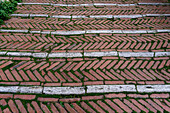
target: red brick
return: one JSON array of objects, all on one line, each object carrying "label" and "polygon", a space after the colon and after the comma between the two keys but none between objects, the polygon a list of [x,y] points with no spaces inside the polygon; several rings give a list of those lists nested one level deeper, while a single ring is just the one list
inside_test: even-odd
[{"label": "red brick", "polygon": [[105,97],[102,95],[98,96],[84,96],[83,95],[82,100],[92,100],[103,99]]},{"label": "red brick", "polygon": [[139,94],[127,94],[128,97],[137,98],[148,98],[148,95],[147,94],[143,95]]},{"label": "red brick", "polygon": [[45,83],[44,86],[61,86],[61,83]]},{"label": "red brick", "polygon": [[14,95],[15,100],[16,98],[19,99],[27,100],[31,100],[35,99],[36,95]]},{"label": "red brick", "polygon": [[93,82],[88,81],[90,82],[84,82],[84,85],[103,85],[103,81],[91,81]]},{"label": "red brick", "polygon": [[5,99],[1,99],[0,101],[0,105],[4,106],[8,104],[6,102]]},{"label": "red brick", "polygon": [[105,81],[105,84],[124,84],[124,81]]},{"label": "red brick", "polygon": [[119,94],[105,94],[105,97],[108,98],[122,98],[126,97],[126,94],[121,93]]},{"label": "red brick", "polygon": [[168,93],[166,94],[151,94],[150,97],[153,98],[169,98],[169,94]]},{"label": "red brick", "polygon": [[82,83],[63,83],[62,86],[82,86]]},{"label": "red brick", "polygon": [[61,98],[63,99],[59,99],[59,101],[66,102],[73,102],[80,101],[80,98]]},{"label": "red brick", "polygon": [[0,98],[5,98],[3,99],[9,98],[13,98],[13,94],[0,94]]},{"label": "red brick", "polygon": [[36,100],[41,101],[42,101],[45,102],[43,101],[50,102],[58,102],[59,99],[57,98],[46,98],[40,97]]},{"label": "red brick", "polygon": [[20,83],[18,82],[0,82],[0,84],[11,85],[18,85]]},{"label": "red brick", "polygon": [[164,81],[146,81],[146,84],[165,84]]},{"label": "red brick", "polygon": [[20,85],[40,85],[40,82],[21,82]]}]

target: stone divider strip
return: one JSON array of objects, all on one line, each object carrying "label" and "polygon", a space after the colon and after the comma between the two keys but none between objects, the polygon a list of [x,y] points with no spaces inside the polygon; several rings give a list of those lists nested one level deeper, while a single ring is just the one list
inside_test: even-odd
[{"label": "stone divider strip", "polygon": [[27,57],[42,58],[63,58],[61,57],[67,58],[84,57],[100,57],[109,56],[126,57],[165,57],[170,56],[170,52],[120,52],[116,51],[100,52],[82,52],[84,53],[78,52],[63,52],[49,53],[41,52],[37,53],[25,52],[14,52],[2,51],[1,53],[0,51],[0,55],[5,56],[10,56],[14,57],[12,56],[25,57],[23,56]]},{"label": "stone divider strip", "polygon": [[72,19],[81,18],[105,18],[110,19],[114,18],[112,19],[123,18],[135,18],[150,17],[163,17],[161,16],[165,17],[169,17],[170,15],[170,14],[144,14],[128,15],[92,15],[88,16],[82,15],[74,15],[70,16],[66,15],[52,15],[52,16],[45,14],[12,14],[9,16],[16,17],[38,17],[53,18],[58,18],[69,19],[74,18]]},{"label": "stone divider strip", "polygon": [[98,3],[84,4],[60,4],[46,3],[18,3],[18,5],[45,5],[56,6],[67,7],[71,7],[86,6],[124,6],[122,7],[126,6],[124,7],[129,6],[133,6],[148,5],[170,5],[170,3],[142,3],[128,4],[119,4],[105,3]]},{"label": "stone divider strip", "polygon": [[37,31],[21,30],[12,30],[4,29],[0,29],[0,32],[16,33],[28,33],[41,34],[45,34],[60,35],[75,35],[90,34],[105,34],[109,33],[110,34],[140,34],[155,33],[170,33],[170,29],[165,29],[149,30],[91,30],[75,31]]},{"label": "stone divider strip", "polygon": [[90,85],[92,86],[76,87],[51,87],[33,86],[0,86],[0,92],[3,93],[18,93],[33,94],[40,94],[57,95],[67,95],[74,94],[78,95],[82,94],[97,93],[103,93],[120,92],[130,92],[139,93],[143,93],[162,92],[170,92],[170,85]]}]

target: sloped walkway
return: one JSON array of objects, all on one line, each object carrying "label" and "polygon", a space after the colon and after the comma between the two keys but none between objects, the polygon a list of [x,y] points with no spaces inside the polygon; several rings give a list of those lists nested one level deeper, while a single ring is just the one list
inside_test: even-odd
[{"label": "sloped walkway", "polygon": [[10,113],[11,112],[31,112],[29,113],[40,112],[68,112],[72,113],[77,112],[104,112],[109,113],[120,112],[170,112],[170,43],[170,3],[166,0],[86,0],[23,0],[23,3],[19,3],[17,7],[18,9],[15,13],[11,15],[11,19],[6,21],[4,25],[0,26],[0,107],[0,112]]}]

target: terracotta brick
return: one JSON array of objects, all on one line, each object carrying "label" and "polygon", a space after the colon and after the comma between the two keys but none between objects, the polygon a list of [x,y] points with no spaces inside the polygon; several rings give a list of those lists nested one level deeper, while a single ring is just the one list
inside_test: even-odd
[{"label": "terracotta brick", "polygon": [[38,99],[36,100],[41,101],[46,102],[44,101],[49,102],[58,102],[59,99],[57,98],[50,98],[38,97]]},{"label": "terracotta brick", "polygon": [[35,99],[36,95],[14,95],[14,98],[17,99],[30,100],[31,100]]},{"label": "terracotta brick", "polygon": [[0,94],[0,98],[5,98],[3,99],[9,98],[13,98],[13,94]]},{"label": "terracotta brick", "polygon": [[105,97],[102,95],[98,96],[84,96],[83,95],[82,100],[92,100],[103,99]]},{"label": "terracotta brick", "polygon": [[62,86],[82,86],[82,83],[63,83]]},{"label": "terracotta brick", "polygon": [[151,94],[150,97],[153,98],[169,98],[170,97],[168,93],[164,94]]},{"label": "terracotta brick", "polygon": [[124,84],[124,81],[105,81],[105,84]]},{"label": "terracotta brick", "polygon": [[66,102],[73,102],[80,101],[80,98],[61,98],[63,99],[59,99],[59,101]]},{"label": "terracotta brick", "polygon": [[84,82],[84,85],[103,85],[103,81],[91,81],[93,82],[88,81],[90,82]]},{"label": "terracotta brick", "polygon": [[148,98],[148,95],[147,94],[143,95],[139,94],[127,94],[128,97],[137,98]]},{"label": "terracotta brick", "polygon": [[126,97],[126,94],[121,93],[119,94],[105,94],[105,97],[108,98],[122,98]]}]

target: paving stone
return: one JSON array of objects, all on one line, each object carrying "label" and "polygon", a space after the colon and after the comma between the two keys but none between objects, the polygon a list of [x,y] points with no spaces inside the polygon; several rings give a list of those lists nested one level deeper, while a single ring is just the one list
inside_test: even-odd
[{"label": "paving stone", "polygon": [[137,85],[137,91],[141,93],[146,92],[170,92],[170,85]]},{"label": "paving stone", "polygon": [[145,30],[122,30],[123,33],[129,33],[127,34],[131,33],[130,34],[143,33],[147,33],[147,31]]},{"label": "paving stone", "polygon": [[74,35],[85,34],[85,31],[57,31],[55,32],[51,32],[51,34],[64,35]]},{"label": "paving stone", "polygon": [[170,56],[170,52],[157,52],[155,53],[155,57],[165,56],[163,57],[167,56]]},{"label": "paving stone", "polygon": [[33,53],[33,57],[42,58],[46,58],[48,53]]},{"label": "paving stone", "polygon": [[5,51],[4,52],[0,52],[0,55],[4,55],[8,52]]},{"label": "paving stone", "polygon": [[82,54],[80,53],[50,53],[48,57],[50,58],[57,57],[82,57]]},{"label": "paving stone", "polygon": [[139,18],[143,17],[143,15],[114,15],[114,18]]},{"label": "paving stone", "polygon": [[168,29],[161,29],[156,31],[159,33],[165,32],[170,33],[170,30]]},{"label": "paving stone", "polygon": [[86,33],[112,33],[112,30],[86,30]]},{"label": "paving stone", "polygon": [[117,92],[136,92],[135,85],[93,85],[91,86],[87,86],[87,93],[102,93]]},{"label": "paving stone", "polygon": [[154,56],[154,52],[119,52],[119,56],[124,57],[153,57]]},{"label": "paving stone", "polygon": [[93,16],[95,15],[90,15],[90,18],[113,18],[113,16],[111,15],[97,15]]},{"label": "paving stone", "polygon": [[14,16],[25,17],[29,17],[29,14],[12,14],[9,16]]},{"label": "paving stone", "polygon": [[138,5],[170,5],[170,3],[138,3]]},{"label": "paving stone", "polygon": [[71,16],[58,15],[55,15],[51,16],[51,18],[71,18]]},{"label": "paving stone", "polygon": [[84,56],[87,57],[96,57],[109,56],[117,56],[118,55],[116,51],[111,51],[109,52],[84,52]]},{"label": "paving stone", "polygon": [[46,14],[30,14],[30,17],[48,17],[48,15]]},{"label": "paving stone", "polygon": [[58,94],[63,95],[78,94],[85,94],[85,89],[82,87],[44,87],[43,93],[46,94],[55,94],[60,95]]},{"label": "paving stone", "polygon": [[7,55],[10,56],[32,56],[32,53],[20,52],[7,52]]},{"label": "paving stone", "polygon": [[19,92],[22,93],[29,93],[38,94],[42,94],[43,88],[44,87],[38,86],[31,86],[27,87],[21,86],[19,88]]},{"label": "paving stone", "polygon": [[31,33],[36,33],[40,34],[42,32],[40,31],[28,31]]},{"label": "paving stone", "polygon": [[10,30],[0,29],[1,32],[17,32],[24,33],[28,33],[28,30]]},{"label": "paving stone", "polygon": [[4,93],[3,92],[11,93],[15,93],[19,92],[19,86],[0,86],[0,92]]},{"label": "paving stone", "polygon": [[72,18],[89,18],[87,16],[81,15],[76,15],[72,16]]}]

